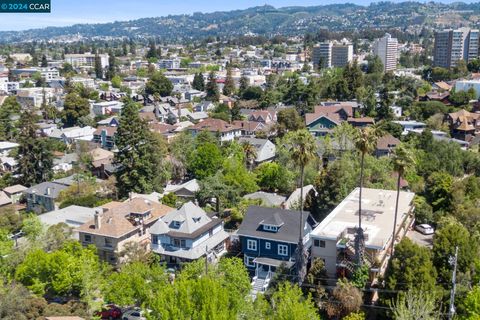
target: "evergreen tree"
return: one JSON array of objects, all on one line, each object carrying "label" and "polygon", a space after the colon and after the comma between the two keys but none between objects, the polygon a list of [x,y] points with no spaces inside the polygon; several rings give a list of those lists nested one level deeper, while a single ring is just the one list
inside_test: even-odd
[{"label": "evergreen tree", "polygon": [[159,58],[155,43],[153,39],[152,38],[149,42],[149,50],[147,51],[146,58],[149,59],[154,58],[152,59],[157,59]]},{"label": "evergreen tree", "polygon": [[235,91],[235,84],[232,75],[231,68],[228,68],[227,71],[226,77],[223,89],[223,94],[227,96],[228,96],[232,95]]},{"label": "evergreen tree", "polygon": [[206,99],[210,101],[217,102],[219,101],[220,92],[216,81],[215,73],[212,70],[209,75],[208,81],[206,85],[206,90],[207,96],[206,94]]},{"label": "evergreen tree", "polygon": [[82,97],[75,92],[70,92],[65,98],[63,114],[64,122],[66,126],[74,126],[78,124],[80,118],[89,115],[90,110],[90,106],[88,100]]},{"label": "evergreen tree", "polygon": [[348,63],[345,67],[343,71],[343,78],[346,80],[348,88],[348,99],[354,99],[358,89],[363,86],[363,74],[358,64],[356,58],[352,63]]},{"label": "evergreen tree", "polygon": [[162,146],[160,141],[151,133],[146,122],[140,118],[138,107],[132,100],[126,102],[121,115],[116,137],[116,144],[119,151],[115,154],[114,163],[120,166],[116,174],[118,192],[120,197],[126,197],[130,192],[145,193],[150,193],[154,191],[160,191],[162,186],[165,168],[164,157],[166,147]]},{"label": "evergreen tree", "polygon": [[46,55],[44,55],[42,56],[41,67],[48,67],[48,63]]},{"label": "evergreen tree", "polygon": [[194,78],[192,83],[192,87],[197,90],[202,91],[206,90],[205,89],[205,83],[204,78],[202,73],[195,73]]},{"label": "evergreen tree", "polygon": [[128,54],[127,42],[126,44],[125,40],[122,45],[122,54],[123,56],[127,56]]},{"label": "evergreen tree", "polygon": [[108,70],[106,76],[107,79],[110,80],[115,76],[116,70],[115,60],[115,56],[113,52],[110,52],[109,55],[109,63]]},{"label": "evergreen tree", "polygon": [[101,62],[101,59],[99,55],[97,53],[95,56],[95,70],[96,78],[101,79],[103,78],[103,70]]},{"label": "evergreen tree", "polygon": [[132,55],[135,55],[136,53],[136,45],[133,39],[131,38],[130,37],[129,44],[129,50]]},{"label": "evergreen tree", "polygon": [[170,95],[173,89],[173,85],[170,80],[169,80],[164,76],[162,72],[158,71],[157,70],[151,77],[148,81],[145,87],[145,93],[149,95],[159,95],[163,97],[168,96]]},{"label": "evergreen tree", "polygon": [[99,55],[98,56],[98,52],[95,56],[95,75],[97,78],[98,79],[102,79],[103,77],[103,73],[102,62]]},{"label": "evergreen tree", "polygon": [[37,130],[39,129],[36,123],[36,116],[34,110],[23,111],[21,115],[18,128],[19,132],[18,141],[19,145],[16,160],[18,165],[16,173],[19,175],[19,182],[26,186],[34,185],[51,179],[53,173],[52,169],[53,163],[53,156],[46,138],[40,137],[37,136]]},{"label": "evergreen tree", "polygon": [[389,91],[387,87],[385,87],[381,90],[380,95],[380,99],[381,101],[379,106],[377,110],[377,119],[380,120],[391,120],[394,118],[394,114],[392,109],[390,108],[393,104],[393,98]]},{"label": "evergreen tree", "polygon": [[12,140],[16,136],[17,130],[11,118],[13,115],[17,115],[20,113],[21,107],[16,98],[16,96],[8,96],[0,108],[0,140]]},{"label": "evergreen tree", "polygon": [[239,95],[241,96],[245,90],[249,87],[249,79],[244,76],[242,76],[240,80],[239,87]]}]

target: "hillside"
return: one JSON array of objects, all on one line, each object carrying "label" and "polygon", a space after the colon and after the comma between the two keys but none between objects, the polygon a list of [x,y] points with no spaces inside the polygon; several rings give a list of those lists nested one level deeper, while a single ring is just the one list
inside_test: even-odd
[{"label": "hillside", "polygon": [[339,31],[372,28],[410,28],[420,27],[424,25],[441,26],[442,22],[452,20],[444,18],[455,14],[455,24],[478,24],[478,17],[480,13],[480,4],[455,3],[451,4],[408,2],[399,3],[382,2],[364,6],[349,4],[337,4],[320,6],[275,8],[269,5],[225,12],[197,13],[190,15],[175,15],[99,24],[81,24],[65,27],[52,27],[22,31],[16,31],[0,32],[0,42],[9,42],[43,40],[60,40],[77,35],[77,39],[86,38],[130,37],[142,38],[156,36],[165,41],[185,41],[212,36],[229,37],[251,34],[267,36],[282,35],[302,35],[308,32],[314,32],[321,28],[327,28],[332,31]]}]

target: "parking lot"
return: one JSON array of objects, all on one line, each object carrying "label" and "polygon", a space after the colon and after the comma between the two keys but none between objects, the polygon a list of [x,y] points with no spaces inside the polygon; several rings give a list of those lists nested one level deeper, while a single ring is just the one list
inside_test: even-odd
[{"label": "parking lot", "polygon": [[414,242],[422,246],[432,248],[433,244],[433,234],[431,235],[424,235],[419,232],[415,230],[409,230],[407,233],[407,237],[411,239]]}]

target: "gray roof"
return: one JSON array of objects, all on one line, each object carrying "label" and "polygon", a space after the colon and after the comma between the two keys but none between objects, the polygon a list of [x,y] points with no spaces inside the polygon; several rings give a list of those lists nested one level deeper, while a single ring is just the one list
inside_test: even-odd
[{"label": "gray roof", "polygon": [[286,197],[279,195],[275,193],[269,193],[261,191],[260,191],[245,195],[243,198],[248,199],[261,199],[263,203],[263,205],[270,207],[275,207],[273,206],[279,207],[286,199]]},{"label": "gray roof", "polygon": [[307,201],[306,200],[306,196],[313,190],[316,194],[317,192],[313,185],[307,185],[302,188],[299,188],[295,189],[285,202],[285,209],[289,209],[300,204],[300,201],[301,189],[303,189],[303,202]]},{"label": "gray roof", "polygon": [[[279,208],[270,208],[258,206],[250,206],[237,233],[240,236],[247,236],[257,238],[261,238],[286,242],[293,243],[297,243],[299,237],[300,211],[277,209]],[[271,232],[265,231],[260,227],[263,222],[272,220],[270,219],[281,220],[284,224],[279,228],[277,232]],[[313,220],[309,217],[311,213],[303,211],[303,221],[311,225],[313,224]],[[308,228],[303,228],[303,237],[308,233]],[[272,217],[276,215],[279,217]]]},{"label": "gray roof", "polygon": [[53,182],[44,182],[39,184],[38,184],[29,188],[24,192],[29,194],[32,193],[46,197],[54,198],[54,199],[58,197],[61,191],[67,188],[67,186]]},{"label": "gray roof", "polygon": [[73,205],[62,209],[51,211],[47,213],[42,214],[38,216],[41,222],[49,226],[58,224],[59,223],[65,223],[70,226],[76,228],[93,219],[95,212],[96,208],[90,208],[79,206]]},{"label": "gray roof", "polygon": [[75,153],[67,153],[69,154],[65,154],[60,158],[58,158],[53,160],[53,164],[56,165],[63,163],[67,163],[70,164],[74,163],[78,161],[78,155]]},{"label": "gray roof", "polygon": [[[167,233],[188,235],[192,235],[197,233],[197,231],[202,230],[208,227],[213,226],[212,222],[216,222],[211,219],[203,209],[197,206],[190,201],[186,203],[179,209],[170,212],[166,215],[158,220],[150,229],[150,234],[163,234]],[[179,227],[174,226],[176,222],[179,223]]]},{"label": "gray roof", "polygon": [[270,140],[266,139],[262,139],[247,137],[240,137],[239,140],[240,143],[247,142],[251,144],[251,145],[255,147],[257,154],[256,162],[261,162],[272,159],[275,157],[276,153],[276,146]]},{"label": "gray roof", "polygon": [[[66,186],[70,186],[75,184],[77,183],[76,176],[75,174],[62,178],[58,179],[56,179],[53,181],[54,183]],[[96,182],[100,182],[101,180],[97,178],[95,178],[96,180]],[[82,181],[84,180],[80,175],[80,181]]]}]

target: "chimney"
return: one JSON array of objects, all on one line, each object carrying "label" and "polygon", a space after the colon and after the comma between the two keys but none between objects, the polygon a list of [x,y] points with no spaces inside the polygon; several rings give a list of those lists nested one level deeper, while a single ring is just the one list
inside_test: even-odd
[{"label": "chimney", "polygon": [[101,227],[101,217],[100,212],[99,210],[95,210],[94,218],[95,224],[95,229],[100,229]]},{"label": "chimney", "polygon": [[50,195],[51,193],[51,189],[52,188],[48,187],[46,189],[46,195]]}]

